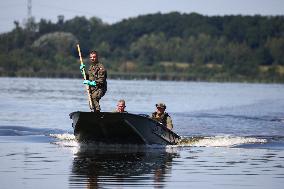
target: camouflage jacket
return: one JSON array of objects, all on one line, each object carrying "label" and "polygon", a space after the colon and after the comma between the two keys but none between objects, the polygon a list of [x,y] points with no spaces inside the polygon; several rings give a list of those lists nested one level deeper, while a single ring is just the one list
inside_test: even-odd
[{"label": "camouflage jacket", "polygon": [[103,65],[101,63],[97,63],[94,65],[92,64],[89,69],[88,72],[89,80],[94,81],[95,81],[97,85],[96,86],[95,88],[102,88],[106,90],[107,88],[107,80],[106,82],[107,76],[107,72]]},{"label": "camouflage jacket", "polygon": [[152,117],[151,117],[152,119],[161,123],[166,127],[167,127],[167,128],[172,130],[173,128],[172,120],[168,113],[165,112],[160,116],[157,115],[157,112],[153,112],[155,113],[152,113]]}]

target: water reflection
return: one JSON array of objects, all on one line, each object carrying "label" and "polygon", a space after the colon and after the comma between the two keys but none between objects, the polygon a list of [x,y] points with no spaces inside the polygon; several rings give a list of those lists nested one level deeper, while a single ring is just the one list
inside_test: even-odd
[{"label": "water reflection", "polygon": [[124,147],[106,148],[90,146],[80,148],[73,161],[72,174],[70,177],[70,185],[75,188],[84,186],[86,188],[99,188],[108,186],[119,187],[126,187],[149,186],[157,188],[163,188],[172,166],[173,158],[180,156],[175,152],[164,149],[142,148]]}]

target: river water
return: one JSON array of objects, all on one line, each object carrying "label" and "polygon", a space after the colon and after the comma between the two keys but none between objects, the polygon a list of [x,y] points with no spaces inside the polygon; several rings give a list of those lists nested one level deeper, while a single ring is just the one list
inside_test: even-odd
[{"label": "river water", "polygon": [[131,81],[119,80],[108,80],[108,93],[101,100],[102,111],[113,111],[119,99],[125,98],[128,112],[135,113],[151,114],[155,109],[156,102],[163,102],[167,104],[167,111],[173,119],[174,129],[183,139],[179,145],[162,147],[158,146],[133,147],[121,146],[88,146],[78,144],[74,139],[69,113],[76,111],[89,111],[85,89],[80,79],[50,79],[28,78],[0,78],[0,188],[134,188],[237,188],[283,188],[284,182],[284,85],[278,84],[215,83],[197,82],[182,82],[135,80]]}]

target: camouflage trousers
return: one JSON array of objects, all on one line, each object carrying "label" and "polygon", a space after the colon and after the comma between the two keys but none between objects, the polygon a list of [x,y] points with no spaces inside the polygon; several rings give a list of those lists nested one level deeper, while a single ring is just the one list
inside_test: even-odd
[{"label": "camouflage trousers", "polygon": [[100,111],[101,109],[99,104],[99,100],[105,95],[106,92],[107,91],[101,88],[99,88],[95,90],[91,90],[91,95],[93,103],[93,107],[92,111]]}]

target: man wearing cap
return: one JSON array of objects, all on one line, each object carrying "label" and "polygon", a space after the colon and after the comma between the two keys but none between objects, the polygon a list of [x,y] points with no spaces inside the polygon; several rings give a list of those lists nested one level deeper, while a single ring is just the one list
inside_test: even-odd
[{"label": "man wearing cap", "polygon": [[155,112],[152,113],[152,117],[151,117],[152,119],[161,123],[166,127],[171,130],[173,129],[172,119],[171,118],[168,113],[165,112],[166,106],[164,103],[158,103],[157,105],[156,103],[156,108],[157,108]]},{"label": "man wearing cap", "polygon": [[[84,80],[84,82],[83,83],[90,86],[91,98],[92,96],[93,102],[93,111],[99,112],[101,109],[99,103],[100,99],[104,96],[107,90],[107,80],[106,82],[107,76],[107,72],[104,66],[99,61],[99,59],[97,51],[91,51],[90,54],[90,59],[91,63],[87,76],[88,80]],[[85,66],[83,63],[80,67],[82,73],[82,69],[86,67]]]}]

